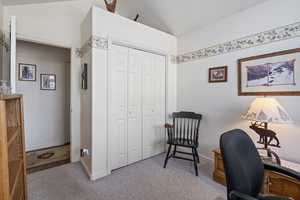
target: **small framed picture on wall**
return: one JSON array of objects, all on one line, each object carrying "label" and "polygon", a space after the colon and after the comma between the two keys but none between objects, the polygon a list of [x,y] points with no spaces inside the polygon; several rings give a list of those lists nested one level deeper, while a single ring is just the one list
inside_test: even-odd
[{"label": "small framed picture on wall", "polygon": [[221,66],[223,67],[218,67],[210,68],[209,71],[209,81],[210,83],[223,82],[227,82],[227,68],[229,67],[225,66]]},{"label": "small framed picture on wall", "polygon": [[40,77],[40,89],[43,90],[56,90],[56,75],[54,74],[41,74]]},{"label": "small framed picture on wall", "polygon": [[36,65],[32,64],[29,64],[19,63],[19,75],[18,79],[21,81],[36,81]]}]

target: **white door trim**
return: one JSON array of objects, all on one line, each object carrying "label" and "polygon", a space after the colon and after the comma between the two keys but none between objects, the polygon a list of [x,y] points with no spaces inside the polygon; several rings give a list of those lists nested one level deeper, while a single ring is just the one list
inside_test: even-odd
[{"label": "white door trim", "polygon": [[16,40],[35,43],[40,44],[52,46],[62,48],[69,49],[70,51],[70,106],[69,110],[70,118],[70,150],[71,162],[76,162],[80,160],[80,132],[79,130],[79,135],[76,135],[76,131],[74,130],[77,130],[76,123],[73,123],[73,119],[77,118],[76,117],[76,112],[74,112],[75,108],[79,110],[80,113],[80,108],[76,108],[77,107],[73,106],[74,102],[79,99],[80,101],[80,96],[76,97],[74,93],[74,89],[78,87],[79,87],[80,83],[79,77],[76,82],[77,83],[73,83],[72,80],[74,76],[77,77],[75,74],[75,68],[74,55],[73,55],[76,50],[76,49],[71,46],[67,45],[69,46],[59,45],[58,43],[49,41],[50,40],[46,40],[39,38],[37,38],[27,37],[23,35],[16,34]]},{"label": "white door trim", "polygon": [[16,79],[17,81],[16,74],[16,18],[15,16],[11,16],[10,21],[10,71],[10,83],[11,91],[13,94],[16,93]]}]

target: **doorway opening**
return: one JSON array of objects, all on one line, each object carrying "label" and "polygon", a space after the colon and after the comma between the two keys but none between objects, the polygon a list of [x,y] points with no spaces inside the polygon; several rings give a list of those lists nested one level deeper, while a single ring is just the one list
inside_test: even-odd
[{"label": "doorway opening", "polygon": [[23,94],[24,110],[25,143],[27,162],[27,170],[29,173],[65,164],[70,162],[70,123],[70,104],[71,90],[70,71],[71,51],[70,49],[31,42],[19,40],[17,40],[16,47],[16,71],[17,75],[16,86],[16,92]]}]

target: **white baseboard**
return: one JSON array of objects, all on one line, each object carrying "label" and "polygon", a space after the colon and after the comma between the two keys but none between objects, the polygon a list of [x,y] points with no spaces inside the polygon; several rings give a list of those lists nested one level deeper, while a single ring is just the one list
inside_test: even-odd
[{"label": "white baseboard", "polygon": [[[198,152],[199,157],[200,157],[210,162],[214,162],[214,159],[205,155],[201,154]],[[176,149],[184,152],[188,152],[189,151],[185,148],[181,148],[179,147]]]},{"label": "white baseboard", "polygon": [[108,171],[102,170],[98,172],[91,175],[90,179],[93,181],[97,180],[98,179],[102,178],[108,175],[107,172]]},{"label": "white baseboard", "polygon": [[83,159],[80,159],[80,161],[82,165],[90,180],[92,180],[91,172],[90,171]]},{"label": "white baseboard", "polygon": [[208,161],[213,162],[214,162],[214,159],[209,157],[202,154],[199,154],[199,158],[200,157]]},{"label": "white baseboard", "polygon": [[104,170],[102,170],[96,173],[92,173],[89,169],[87,165],[82,158],[81,160],[80,158],[80,161],[86,173],[91,181],[94,181],[100,178],[102,178],[110,174],[111,173],[108,173]]}]

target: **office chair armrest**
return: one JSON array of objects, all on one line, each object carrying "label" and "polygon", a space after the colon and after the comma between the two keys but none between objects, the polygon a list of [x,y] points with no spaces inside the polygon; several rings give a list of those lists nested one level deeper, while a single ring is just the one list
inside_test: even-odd
[{"label": "office chair armrest", "polygon": [[293,198],[280,196],[269,194],[259,194],[258,196],[259,200],[294,200]]},{"label": "office chair armrest", "polygon": [[268,170],[280,173],[296,179],[299,180],[300,180],[300,173],[291,169],[274,164],[268,163],[264,163],[264,167],[267,171]]},{"label": "office chair armrest", "polygon": [[245,194],[235,191],[231,191],[229,195],[230,200],[231,199],[235,199],[237,198],[232,198],[232,196],[234,196],[241,199],[246,200],[260,200],[258,199]]}]

